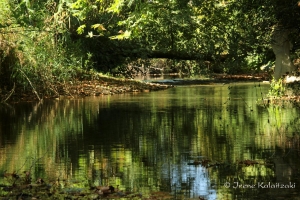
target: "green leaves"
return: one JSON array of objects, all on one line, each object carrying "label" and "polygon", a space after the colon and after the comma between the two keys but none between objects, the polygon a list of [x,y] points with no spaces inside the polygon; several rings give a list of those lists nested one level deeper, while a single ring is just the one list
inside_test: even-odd
[{"label": "green leaves", "polygon": [[125,32],[122,31],[121,30],[119,35],[108,37],[111,39],[119,39],[117,40],[129,39],[131,34],[131,32],[126,30]]},{"label": "green leaves", "polygon": [[77,33],[80,35],[84,33],[84,28],[85,30],[86,26],[85,24],[80,26],[77,28]]},{"label": "green leaves", "polygon": [[118,14],[120,13],[122,8],[124,4],[124,0],[114,0],[114,1],[108,9],[107,7],[107,11],[110,12]]},{"label": "green leaves", "polygon": [[104,31],[106,30],[102,24],[95,24],[91,26],[92,28],[99,31],[99,32]]},{"label": "green leaves", "polygon": [[[181,1],[177,0],[147,0],[143,1],[139,0],[63,0],[59,2],[42,0],[37,2],[26,0],[19,1],[13,0],[10,3],[18,24],[35,27],[41,30],[53,31],[57,34],[63,34],[64,38],[72,38],[77,42],[84,44],[86,51],[90,51],[95,55],[96,63],[102,63],[107,61],[108,65],[116,64],[106,57],[119,55],[122,61],[131,58],[146,57],[160,52],[179,56],[183,54],[198,60],[208,60],[220,63],[220,57],[226,55],[228,66],[232,68],[230,63],[235,62],[237,66],[246,63],[251,63],[251,68],[269,59],[273,59],[270,55],[270,28],[279,21],[285,22],[289,16],[292,22],[299,22],[300,17],[292,0],[282,1],[278,0],[274,1],[269,0],[255,2],[251,0],[226,0],[218,2],[211,0],[197,0],[191,1],[185,0]],[[99,46],[108,46],[111,48],[104,48],[99,51]],[[280,8],[283,14],[278,17]],[[248,62],[253,58],[254,62]],[[135,53],[132,49],[138,50]],[[286,25],[291,26],[291,22]]]}]

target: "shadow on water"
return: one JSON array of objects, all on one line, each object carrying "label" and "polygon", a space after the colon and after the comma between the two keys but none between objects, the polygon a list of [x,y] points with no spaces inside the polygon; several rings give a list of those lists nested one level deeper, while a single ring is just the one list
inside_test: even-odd
[{"label": "shadow on water", "polygon": [[[47,183],[63,179],[62,188],[112,185],[120,190],[133,194],[139,194],[141,199],[157,199],[161,198],[178,199],[276,199],[298,198],[299,182],[299,108],[292,106],[266,106],[258,104],[257,100],[267,94],[269,86],[256,83],[206,86],[184,86],[156,92],[97,97],[82,99],[69,99],[39,103],[26,103],[9,106],[2,105],[0,111],[0,170],[21,175],[25,171],[30,171],[33,181],[42,177]],[[0,183],[4,187],[11,183],[6,176]],[[8,194],[3,189],[1,195]],[[282,186],[287,188],[278,190]]]}]

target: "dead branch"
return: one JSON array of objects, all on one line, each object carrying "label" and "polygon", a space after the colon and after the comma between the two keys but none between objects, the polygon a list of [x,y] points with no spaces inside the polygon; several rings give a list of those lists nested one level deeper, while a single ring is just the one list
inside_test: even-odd
[{"label": "dead branch", "polygon": [[41,100],[41,99],[38,94],[32,83],[25,73],[20,69],[18,69],[27,80],[31,86],[33,90],[33,91],[37,97],[40,102]]},{"label": "dead branch", "polygon": [[4,98],[1,102],[1,103],[5,103],[11,96],[14,92],[15,90],[15,82],[14,85],[11,91],[7,94],[6,98]]}]

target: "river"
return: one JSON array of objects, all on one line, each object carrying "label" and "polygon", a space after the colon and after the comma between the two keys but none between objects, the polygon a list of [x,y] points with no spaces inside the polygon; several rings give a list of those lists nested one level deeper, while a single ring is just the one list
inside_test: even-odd
[{"label": "river", "polygon": [[[299,195],[291,188],[285,189],[278,193],[276,189],[268,188],[267,184],[286,184],[298,184],[297,174],[299,143],[299,107],[291,105],[270,105],[260,100],[268,94],[269,84],[255,83],[243,83],[179,86],[162,91],[71,99],[49,100],[41,102],[31,102],[0,106],[0,172],[14,172],[20,176],[25,171],[30,171],[32,181],[42,178],[48,182],[58,180],[68,182],[60,185],[64,187],[78,187],[83,188],[89,185],[112,185],[120,190],[146,197],[150,195],[169,194],[175,199],[244,199],[256,199],[276,196]],[[0,184],[7,185],[10,181],[4,178]]]}]

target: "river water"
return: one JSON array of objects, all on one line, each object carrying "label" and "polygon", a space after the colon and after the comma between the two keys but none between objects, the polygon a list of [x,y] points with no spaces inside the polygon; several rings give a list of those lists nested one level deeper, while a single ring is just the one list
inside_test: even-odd
[{"label": "river water", "polygon": [[[235,83],[202,86],[198,85],[181,86],[161,91],[146,93],[139,93],[72,99],[48,100],[41,103],[35,102],[0,106],[0,171],[14,172],[21,175],[23,171],[31,171],[33,181],[41,177],[49,182],[57,179],[68,181],[77,187],[87,187],[87,185],[112,185],[122,190],[146,196],[158,191],[169,193],[175,199],[247,199],[281,196],[298,196],[292,188],[280,190],[264,187],[268,183],[273,184],[280,183],[285,185],[298,183],[297,174],[299,142],[299,107],[291,105],[268,105],[266,101],[261,101],[268,93],[269,85],[260,83]],[[0,183],[6,184],[4,178]]]}]

